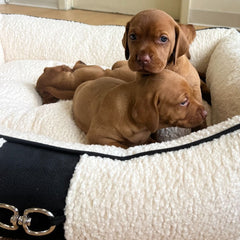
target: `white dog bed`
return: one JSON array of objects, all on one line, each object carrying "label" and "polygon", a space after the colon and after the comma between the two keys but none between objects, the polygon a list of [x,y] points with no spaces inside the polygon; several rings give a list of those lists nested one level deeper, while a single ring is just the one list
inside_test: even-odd
[{"label": "white dog bed", "polygon": [[[92,26],[79,23],[15,15],[0,15],[0,202],[14,206],[20,210],[20,216],[24,209],[35,207],[47,209],[56,216],[65,215],[59,222],[64,224],[64,230],[54,230],[47,239],[64,239],[71,240],[82,239],[93,240],[174,239],[214,239],[219,240],[240,239],[240,33],[234,29],[219,28],[197,31],[197,36],[190,48],[192,62],[199,72],[206,73],[208,85],[211,91],[212,107],[208,106],[208,128],[173,140],[181,134],[179,129],[168,129],[161,133],[170,141],[133,147],[126,150],[112,146],[86,145],[85,136],[74,124],[71,109],[72,101],[62,101],[47,105],[41,105],[41,100],[35,89],[36,82],[46,66],[55,66],[63,63],[72,66],[76,61],[81,60],[88,64],[96,64],[109,67],[116,61],[124,58],[124,50],[121,41],[125,28],[121,26]],[[19,226],[18,230],[6,230],[0,225],[0,236],[19,236],[27,239],[31,237]],[[1,213],[4,205],[0,206],[0,222],[11,225],[1,219]],[[53,234],[58,231],[58,236]]]}]

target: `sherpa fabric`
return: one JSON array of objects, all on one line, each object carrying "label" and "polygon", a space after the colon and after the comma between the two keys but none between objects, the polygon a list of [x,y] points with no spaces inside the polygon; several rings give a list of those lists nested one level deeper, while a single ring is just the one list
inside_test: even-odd
[{"label": "sherpa fabric", "polygon": [[[113,26],[92,26],[74,22],[53,20],[23,16],[1,14],[0,22],[0,134],[43,143],[54,146],[83,151],[81,155],[69,188],[65,210],[66,219],[65,228],[65,236],[67,240],[86,239],[127,240],[140,239],[148,240],[171,239],[214,239],[219,240],[240,239],[240,131],[236,130],[210,141],[176,151],[160,153],[161,149],[171,148],[191,143],[218,133],[240,123],[239,91],[239,49],[239,33],[234,29],[213,29],[198,31],[190,50],[194,66],[201,72],[207,73],[207,83],[211,89],[213,102],[212,107],[208,106],[208,128],[181,137],[178,129],[169,129],[162,132],[167,141],[124,149],[111,146],[87,145],[84,134],[74,124],[71,111],[72,101],[60,101],[54,104],[42,105],[41,100],[35,90],[36,81],[46,66],[53,66],[64,64],[71,66],[80,59],[88,64],[96,64],[109,67],[116,61],[124,59],[124,51],[121,42],[125,27]],[[129,155],[129,160],[124,161],[116,160]],[[85,152],[97,153],[91,156]],[[0,145],[4,144],[4,140],[0,139]],[[132,157],[133,153],[142,155]],[[152,150],[152,154],[145,153]],[[108,155],[103,157],[99,153]]]},{"label": "sherpa fabric", "polygon": [[236,115],[236,113],[239,113],[240,107],[240,34],[236,33],[231,35],[231,37],[226,37],[219,43],[211,56],[208,67],[207,72],[208,85],[210,89],[212,97],[212,124],[218,123]]},{"label": "sherpa fabric", "polygon": [[[240,146],[240,130],[223,136],[219,139],[190,148],[160,154],[156,153],[139,157],[133,157],[125,161],[117,160],[117,157],[128,156],[146,151],[161,150],[183,145],[205,137],[211,136],[239,123],[240,117],[237,116],[229,120],[177,140],[131,148],[127,150],[108,146],[86,146],[78,143],[74,144],[54,141],[46,137],[25,133],[20,135],[25,139],[65,148],[93,151],[97,153],[114,154],[116,159],[90,156],[86,154],[81,156],[73,177],[66,201],[65,216],[66,214],[65,231],[66,239],[164,239],[214,239],[218,240],[239,239],[240,201],[240,162],[239,158]],[[2,134],[19,137],[14,130],[0,128]]]},{"label": "sherpa fabric", "polygon": [[[239,227],[240,213],[240,189],[239,185],[240,177],[240,163],[239,159],[240,143],[239,130],[238,132],[215,141],[185,150],[135,158],[125,162],[100,157],[82,156],[76,169],[68,195],[67,201],[65,230],[67,239],[129,239],[175,239],[214,239],[218,240],[239,239],[240,233]],[[232,148],[225,148],[227,144],[232,144]]]},{"label": "sherpa fabric", "polygon": [[121,26],[95,26],[79,23],[75,23],[70,21],[54,20],[17,15],[1,15],[0,22],[1,35],[0,37],[2,46],[4,50],[4,58],[6,62],[16,60],[30,59],[39,60],[55,60],[67,63],[74,63],[79,60],[83,61],[87,64],[96,64],[106,66],[111,66],[114,62],[124,58],[124,50],[121,41],[125,28]]}]

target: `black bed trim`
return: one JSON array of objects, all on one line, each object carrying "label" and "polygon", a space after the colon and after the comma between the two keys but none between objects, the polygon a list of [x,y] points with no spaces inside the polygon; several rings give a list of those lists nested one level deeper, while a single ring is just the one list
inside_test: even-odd
[{"label": "black bed trim", "polygon": [[59,152],[82,155],[86,154],[90,156],[98,157],[107,158],[114,160],[118,160],[123,161],[130,160],[134,158],[145,156],[151,156],[151,155],[177,151],[191,148],[192,147],[197,146],[201,144],[210,142],[223,136],[234,132],[238,130],[240,130],[240,123],[238,124],[233,126],[229,128],[215,134],[195,141],[181,145],[173,147],[165,148],[142,152],[136,154],[124,156],[111,155],[107,154],[89,151],[76,150],[63,148],[45,144],[16,138],[3,135],[0,135],[0,138],[3,138],[9,142],[22,144],[26,145],[30,145],[36,147],[52,150]]},{"label": "black bed trim", "polygon": [[[79,160],[79,154],[75,154],[65,151],[56,151],[52,148],[43,145],[40,147],[32,142],[24,141],[19,139],[4,137],[7,140],[0,149],[0,222],[10,226],[18,227],[11,230],[0,225],[0,236],[22,239],[37,239],[37,237],[29,235],[30,233],[23,226],[20,216],[28,217],[28,213],[24,214],[26,209],[30,210],[31,225],[29,227],[30,230],[40,232],[48,229],[52,226],[56,226],[53,232],[39,238],[42,240],[64,240],[64,224],[65,218],[64,211],[66,203],[66,198],[72,177]],[[53,214],[53,216],[47,216],[42,212],[38,213],[32,208],[45,209]],[[9,221],[14,212],[17,217],[18,221],[14,223]],[[9,209],[9,205],[18,209],[18,215],[15,210]]]}]

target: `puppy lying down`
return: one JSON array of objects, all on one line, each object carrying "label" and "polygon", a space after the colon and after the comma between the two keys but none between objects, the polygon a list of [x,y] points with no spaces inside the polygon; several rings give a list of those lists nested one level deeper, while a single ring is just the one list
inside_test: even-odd
[{"label": "puppy lying down", "polygon": [[190,128],[200,125],[205,119],[207,114],[202,104],[197,101],[189,84],[185,79],[175,72],[168,70],[164,70],[160,73],[152,75],[137,75],[137,80],[127,83],[119,79],[109,77],[105,77],[85,82],[78,86],[74,94],[73,101],[73,115],[77,126],[87,134],[87,139],[89,144],[113,145],[125,148],[136,145],[154,142],[151,138],[151,134],[156,132],[157,130],[171,126],[176,126]]}]

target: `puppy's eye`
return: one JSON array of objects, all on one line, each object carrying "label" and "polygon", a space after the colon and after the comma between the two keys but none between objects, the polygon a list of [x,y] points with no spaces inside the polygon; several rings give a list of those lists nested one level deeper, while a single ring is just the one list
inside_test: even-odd
[{"label": "puppy's eye", "polygon": [[168,41],[168,37],[164,35],[163,34],[160,38],[160,42],[165,43]]},{"label": "puppy's eye", "polygon": [[188,98],[185,98],[183,102],[180,103],[180,107],[181,106],[185,107],[188,106],[189,102]]},{"label": "puppy's eye", "polygon": [[133,33],[129,35],[129,38],[132,40],[136,40],[137,37],[136,34]]}]

